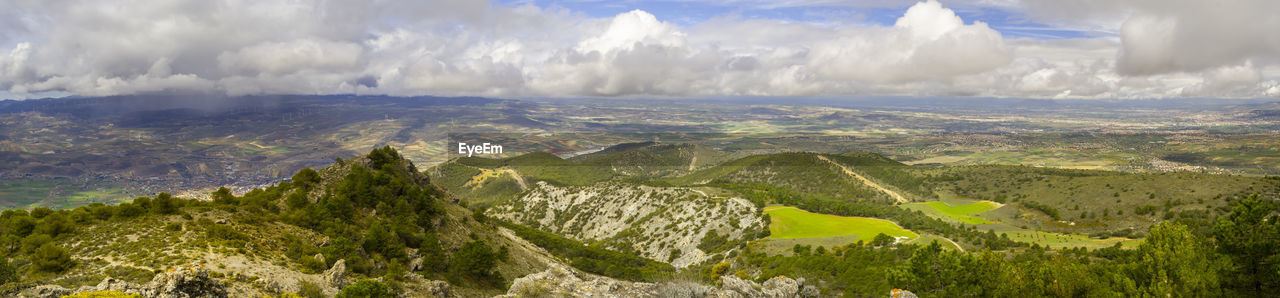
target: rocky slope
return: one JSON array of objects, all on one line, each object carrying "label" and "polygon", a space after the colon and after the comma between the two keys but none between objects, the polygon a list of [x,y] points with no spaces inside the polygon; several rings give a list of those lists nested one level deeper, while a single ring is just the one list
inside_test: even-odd
[{"label": "rocky slope", "polygon": [[744,199],[707,196],[703,191],[688,188],[656,187],[618,183],[609,183],[592,186],[556,186],[540,181],[521,196],[488,209],[487,215],[576,239],[602,242],[608,247],[623,250],[633,250],[644,257],[682,267],[698,264],[713,255],[732,250],[737,242],[753,239],[766,227],[756,206]]},{"label": "rocky slope", "polygon": [[807,284],[804,278],[793,279],[783,276],[778,276],[759,283],[729,275],[721,276],[718,287],[712,287],[696,283],[676,281],[656,283],[645,283],[620,281],[604,277],[581,273],[566,267],[554,266],[548,270],[516,279],[506,294],[498,297],[669,297],[673,298],[716,297],[817,297],[821,294],[816,286]]}]

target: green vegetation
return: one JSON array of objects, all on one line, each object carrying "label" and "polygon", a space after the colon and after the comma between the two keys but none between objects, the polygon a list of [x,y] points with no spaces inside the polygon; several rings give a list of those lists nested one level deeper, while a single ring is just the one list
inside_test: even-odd
[{"label": "green vegetation", "polygon": [[393,298],[397,296],[396,292],[389,286],[376,280],[368,279],[362,279],[351,285],[345,287],[335,296],[341,298]]},{"label": "green vegetation", "polygon": [[43,207],[57,209],[67,209],[97,203],[113,203],[125,200],[129,197],[125,190],[118,186],[102,183],[95,183],[77,182],[70,179],[60,178],[43,179],[39,178],[0,179],[0,210],[11,209],[27,209],[35,207]]},{"label": "green vegetation", "polygon": [[[166,251],[171,245],[190,250],[211,250],[252,259],[267,258],[278,265],[293,267],[305,273],[319,273],[342,259],[356,276],[383,277],[395,288],[410,261],[406,250],[413,248],[423,257],[422,275],[432,278],[458,276],[484,287],[500,286],[504,281],[494,266],[506,258],[507,247],[494,247],[480,240],[473,240],[451,255],[442,250],[436,223],[445,211],[442,192],[430,184],[410,163],[389,147],[375,149],[365,158],[345,160],[320,172],[309,169],[298,171],[294,180],[236,196],[224,188],[214,192],[212,201],[179,199],[164,193],[113,206],[94,204],[69,210],[31,209],[0,212],[0,251],[6,256],[13,256],[20,272],[30,272],[22,280],[41,281],[73,271],[84,276],[100,271],[135,281],[149,277],[154,269],[143,270],[125,266],[107,266],[91,259],[79,265],[70,248],[77,253],[99,254],[108,250],[119,260],[145,268],[155,268],[192,258]],[[86,239],[102,239],[104,229],[114,233],[134,233],[137,240],[88,240],[95,245],[85,246]],[[305,238],[322,235],[328,239],[328,245],[323,247]],[[112,227],[125,227],[118,232]]]},{"label": "green vegetation", "polygon": [[771,234],[770,238],[781,239],[827,237],[849,235],[856,235],[859,239],[870,240],[877,234],[884,234],[890,236],[916,238],[918,235],[902,228],[891,222],[874,218],[850,217],[811,213],[794,207],[766,207],[764,212],[770,216],[772,221],[769,227]]},{"label": "green vegetation", "polygon": [[456,282],[465,279],[478,283],[487,284],[494,286],[498,286],[502,281],[501,275],[493,271],[498,261],[507,259],[505,247],[500,251],[494,251],[487,245],[480,241],[472,241],[462,245],[454,255],[454,259],[450,266],[449,271],[451,279]]},{"label": "green vegetation", "polygon": [[501,225],[512,230],[519,236],[557,256],[570,260],[570,265],[586,272],[627,280],[652,282],[671,275],[676,270],[671,265],[651,260],[631,254],[623,253],[596,246],[588,246],[579,241],[572,240],[562,236],[520,225],[498,221]]},{"label": "green vegetation", "polygon": [[998,203],[987,201],[980,201],[954,205],[941,201],[932,201],[930,202],[903,204],[902,207],[908,209],[921,211],[936,218],[969,224],[982,224],[991,223],[992,221],[982,218],[977,215],[993,210],[999,207]]},{"label": "green vegetation", "polygon": [[0,256],[0,286],[11,282],[17,281],[19,276],[17,275],[16,270],[10,263],[7,256]]},{"label": "green vegetation", "polygon": [[700,183],[715,186],[722,184],[736,184],[769,185],[793,190],[799,192],[817,194],[845,200],[854,200],[888,202],[892,200],[886,195],[850,177],[841,169],[832,163],[821,160],[817,154],[809,153],[778,153],[780,154],[756,155],[735,160],[681,177],[669,179],[670,183],[677,185],[696,185]]},{"label": "green vegetation", "polygon": [[609,168],[595,165],[586,165],[563,159],[549,153],[535,152],[504,159],[492,159],[477,157],[470,157],[460,158],[455,161],[460,164],[478,168],[494,169],[504,167],[510,167],[525,177],[529,181],[544,181],[558,185],[587,185],[612,178],[614,175]]},{"label": "green vegetation", "polygon": [[827,287],[823,294],[841,293],[846,296],[878,296],[894,288],[908,289],[922,297],[993,296],[1095,297],[1102,296],[1186,296],[1203,297],[1236,295],[1249,296],[1266,295],[1280,286],[1275,250],[1280,239],[1266,235],[1277,232],[1274,222],[1279,219],[1274,201],[1253,197],[1232,202],[1229,215],[1220,218],[1211,230],[1194,229],[1182,222],[1195,223],[1196,218],[1180,218],[1152,226],[1146,241],[1132,249],[1123,249],[1119,244],[1096,250],[1066,248],[1050,252],[1040,246],[1006,252],[984,251],[972,253],[943,249],[943,244],[936,242],[923,246],[900,244],[892,247],[853,244],[826,249],[797,246],[790,256],[749,250],[728,261],[736,268],[756,268],[762,271],[757,282],[780,275],[822,280]]}]

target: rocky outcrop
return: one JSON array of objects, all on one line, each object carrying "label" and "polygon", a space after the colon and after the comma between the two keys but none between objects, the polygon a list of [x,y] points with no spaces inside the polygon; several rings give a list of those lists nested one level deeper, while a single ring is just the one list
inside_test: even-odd
[{"label": "rocky outcrop", "polygon": [[325,271],[322,275],[326,283],[330,286],[336,288],[342,288],[351,283],[346,278],[346,269],[345,260],[341,259],[336,261],[330,269]]},{"label": "rocky outcrop", "polygon": [[498,297],[557,297],[561,296],[574,297],[676,297],[697,298],[706,297],[729,298],[765,298],[817,297],[821,295],[819,291],[814,285],[806,285],[803,278],[794,279],[782,276],[774,277],[760,284],[730,275],[722,276],[719,287],[714,288],[692,282],[678,282],[646,283],[622,281],[578,272],[570,268],[557,265],[546,271],[519,278],[514,281],[506,294]]},{"label": "rocky outcrop", "polygon": [[489,216],[518,223],[578,240],[597,240],[612,248],[635,249],[640,256],[672,265],[681,268],[700,263],[718,253],[724,253],[736,247],[731,244],[710,247],[702,246],[703,240],[719,238],[718,242],[731,243],[753,239],[766,228],[759,211],[751,202],[740,198],[713,197],[695,189],[672,187],[656,187],[618,183],[584,186],[556,186],[540,181],[531,189],[515,199],[493,206],[486,211]]},{"label": "rocky outcrop", "polygon": [[549,269],[542,272],[528,275],[514,280],[511,286],[506,294],[498,297],[577,297],[656,297],[656,288],[655,284],[622,281],[579,273],[572,269],[559,265],[554,265]]},{"label": "rocky outcrop", "polygon": [[73,291],[57,285],[40,285],[23,291],[21,295],[25,297],[48,298],[56,298],[72,294]]},{"label": "rocky outcrop", "polygon": [[774,277],[766,281],[762,284],[757,284],[751,281],[743,280],[735,276],[729,275],[721,276],[721,287],[710,293],[709,297],[768,297],[772,298],[809,297],[815,297],[819,296],[819,292],[816,287],[809,285],[805,285],[805,280],[802,278],[794,279],[783,276]]},{"label": "rocky outcrop", "polygon": [[202,297],[227,297],[227,292],[225,287],[220,281],[210,278],[210,270],[205,268],[189,267],[176,267],[156,275],[140,294],[146,297],[173,298]]},{"label": "rocky outcrop", "polygon": [[149,298],[185,298],[208,297],[227,297],[228,293],[224,285],[220,282],[210,277],[210,270],[202,267],[189,266],[173,267],[158,274],[148,284],[138,285],[110,277],[106,278],[96,286],[90,287],[82,287],[74,291],[54,285],[47,285],[35,287],[24,292],[22,296],[31,297],[58,297],[83,292],[113,291],[139,295]]}]

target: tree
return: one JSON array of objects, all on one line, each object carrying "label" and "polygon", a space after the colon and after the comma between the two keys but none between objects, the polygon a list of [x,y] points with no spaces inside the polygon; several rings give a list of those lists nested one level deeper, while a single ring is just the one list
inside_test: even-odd
[{"label": "tree", "polygon": [[0,285],[2,285],[11,282],[17,281],[18,279],[15,268],[8,262],[8,258],[5,256],[0,256]]},{"label": "tree", "polygon": [[70,255],[67,250],[51,242],[43,245],[38,248],[31,257],[33,263],[38,271],[49,272],[60,272],[69,269],[75,265],[74,261],[70,259]]},{"label": "tree", "polygon": [[1139,246],[1135,278],[1139,280],[1138,284],[1142,285],[1141,289],[1147,296],[1169,296],[1173,295],[1194,297],[1221,296],[1218,277],[1222,266],[1213,252],[1200,238],[1192,234],[1187,226],[1170,222],[1165,222],[1152,227],[1145,242]]},{"label": "tree", "polygon": [[150,208],[152,213],[161,214],[172,214],[176,212],[179,206],[180,202],[173,198],[171,194],[166,193],[159,193],[156,198],[152,200]]},{"label": "tree", "polygon": [[482,241],[476,240],[464,244],[454,254],[450,264],[450,274],[455,278],[467,278],[475,281],[496,284],[501,281],[501,278],[495,270],[499,257],[499,253],[494,251]]},{"label": "tree", "polygon": [[236,197],[232,194],[230,190],[225,187],[221,187],[211,194],[213,202],[220,204],[225,204],[234,205],[238,203]]},{"label": "tree", "polygon": [[882,233],[878,233],[872,240],[870,244],[874,246],[883,246],[892,244],[895,242],[895,238],[886,234]]},{"label": "tree", "polygon": [[1276,216],[1277,204],[1273,201],[1259,199],[1256,194],[1245,199],[1233,202],[1231,206],[1232,213],[1218,219],[1212,231],[1218,243],[1218,250],[1233,260],[1233,274],[1226,276],[1226,282],[1233,287],[1255,296],[1264,296],[1280,288],[1280,216]]},{"label": "tree", "polygon": [[336,296],[338,298],[392,298],[396,297],[396,293],[387,285],[379,281],[368,279],[357,281],[356,283],[343,288]]},{"label": "tree", "polygon": [[309,189],[317,185],[321,182],[321,178],[317,171],[310,168],[303,168],[296,173],[292,178],[292,182],[299,186],[305,187]]}]

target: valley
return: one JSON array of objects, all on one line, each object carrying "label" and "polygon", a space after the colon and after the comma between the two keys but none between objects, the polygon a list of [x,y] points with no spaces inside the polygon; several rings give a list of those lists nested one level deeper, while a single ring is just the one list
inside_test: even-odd
[{"label": "valley", "polygon": [[[884,103],[856,108],[810,104],[733,106],[681,103],[637,112],[626,103],[591,104],[575,101],[482,100],[461,105],[448,98],[389,100],[358,113],[327,114],[369,97],[270,98],[272,113],[301,113],[295,118],[268,117],[255,109],[190,110],[185,118],[167,119],[141,112],[75,114],[96,102],[82,99],[26,103],[28,111],[0,115],[31,129],[94,130],[99,138],[56,142],[7,126],[5,180],[0,186],[5,225],[32,223],[32,230],[5,228],[4,244],[19,255],[13,263],[32,273],[8,292],[32,291],[37,283],[82,292],[110,276],[124,276],[131,287],[141,287],[165,268],[199,264],[230,293],[249,295],[310,292],[333,296],[351,283],[327,278],[334,269],[359,279],[377,280],[410,295],[446,291],[463,296],[517,295],[582,288],[579,283],[610,283],[635,291],[670,291],[676,286],[723,292],[730,284],[759,289],[778,276],[792,277],[808,295],[879,295],[892,289],[921,286],[911,266],[926,257],[1005,266],[1001,274],[1025,276],[1034,268],[1062,267],[1107,270],[1144,262],[1133,255],[1160,249],[1149,241],[1167,241],[1170,233],[1203,239],[1225,236],[1219,223],[1247,204],[1280,200],[1280,181],[1270,160],[1280,154],[1267,144],[1271,122],[1259,121],[1238,132],[1213,131],[1218,122],[1163,124],[1127,117],[1123,123],[1103,112],[1089,114],[1093,122],[998,114],[1045,115],[1041,108],[1003,110],[978,117],[963,109],[910,108]],[[37,267],[38,251],[47,243],[67,251],[69,267]],[[459,155],[446,148],[452,142],[501,144],[502,154]],[[1262,108],[1246,104],[1217,107],[1218,119],[1230,118],[1233,110]],[[734,123],[730,128],[688,116],[690,110]],[[1077,293],[1129,292],[1091,283]],[[122,254],[123,245],[151,247],[152,254]],[[362,222],[375,230],[359,230],[327,219]],[[38,153],[39,144],[49,144],[66,152]],[[1009,289],[1030,290],[1038,286],[1024,283]],[[958,264],[946,270],[975,270]],[[113,162],[101,161],[113,149]],[[131,161],[130,156],[160,156]]]}]

